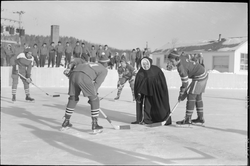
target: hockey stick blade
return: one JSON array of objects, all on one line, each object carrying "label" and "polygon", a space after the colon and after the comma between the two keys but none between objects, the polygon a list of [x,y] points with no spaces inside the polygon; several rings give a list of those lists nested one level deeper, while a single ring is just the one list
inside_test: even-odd
[{"label": "hockey stick blade", "polygon": [[100,110],[100,111],[107,121],[111,124],[113,128],[117,130],[130,129],[130,126],[129,125],[117,126],[113,125],[111,121],[101,109]]},{"label": "hockey stick blade", "polygon": [[60,97],[60,95],[54,95],[51,97]]}]

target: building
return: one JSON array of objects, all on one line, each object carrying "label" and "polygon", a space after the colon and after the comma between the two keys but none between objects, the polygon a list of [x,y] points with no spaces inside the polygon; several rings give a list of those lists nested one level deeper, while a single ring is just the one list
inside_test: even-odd
[{"label": "building", "polygon": [[[178,43],[174,46],[181,55],[182,51],[185,54],[195,54],[202,53],[204,60],[204,65],[207,70],[216,70],[220,72],[230,72],[239,74],[243,74],[247,73],[248,69],[248,37],[237,37],[221,38],[220,34],[218,40],[210,40],[194,42],[184,43]],[[173,48],[171,43],[167,43],[167,44],[160,48],[155,50],[152,54],[153,60],[153,64],[158,66],[158,67],[166,69],[167,62],[167,58],[169,53]]]}]

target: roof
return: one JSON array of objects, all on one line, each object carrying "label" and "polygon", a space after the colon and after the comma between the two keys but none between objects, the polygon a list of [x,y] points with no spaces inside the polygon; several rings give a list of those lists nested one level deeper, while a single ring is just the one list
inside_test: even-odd
[{"label": "roof", "polygon": [[[178,52],[188,52],[197,51],[201,52],[218,51],[233,51],[237,50],[240,46],[248,40],[248,38],[246,37],[232,37],[228,38],[222,38],[221,41],[215,40],[209,40],[197,41],[193,41],[179,42],[175,44],[175,48],[176,48]],[[153,53],[166,53],[173,49],[173,44],[170,42],[155,50]]]}]

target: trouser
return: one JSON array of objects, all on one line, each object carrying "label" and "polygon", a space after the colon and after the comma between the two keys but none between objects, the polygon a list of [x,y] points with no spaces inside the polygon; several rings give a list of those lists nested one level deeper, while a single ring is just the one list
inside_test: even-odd
[{"label": "trouser", "polygon": [[90,62],[96,62],[96,57],[90,57]]},{"label": "trouser", "polygon": [[89,61],[89,57],[88,54],[84,53],[82,53],[81,58],[85,60],[87,63]]},{"label": "trouser", "polygon": [[36,62],[37,67],[39,67],[39,63],[38,56],[33,56],[34,58],[35,64]]},{"label": "trouser", "polygon": [[81,54],[82,53],[74,53],[74,57],[76,58],[80,58]]},{"label": "trouser", "polygon": [[141,65],[140,66],[140,61],[136,61],[136,65],[137,71],[139,69]]},{"label": "trouser", "polygon": [[[127,81],[128,80],[124,79],[119,83],[121,84],[119,88],[118,87],[117,95],[118,99],[120,97],[122,90],[124,86]],[[135,80],[134,79],[130,79],[132,80],[129,80],[129,82],[132,94],[134,100],[134,84]]]},{"label": "trouser", "polygon": [[132,67],[135,67],[135,60],[131,60],[131,63],[130,63]]},{"label": "trouser", "polygon": [[62,55],[64,53],[57,53],[56,60],[56,67],[60,67]]},{"label": "trouser", "polygon": [[1,58],[1,66],[6,66],[6,58]]},{"label": "trouser", "polygon": [[117,70],[119,66],[120,62],[116,62],[115,65],[115,69]]},{"label": "trouser", "polygon": [[93,84],[93,82],[85,73],[79,72],[73,72],[70,77],[69,84],[69,95],[68,101],[65,112],[65,117],[66,119],[70,119],[71,115],[72,115],[77,104],[79,100],[79,96],[82,91],[83,95],[88,97],[89,99],[88,103],[90,104],[91,108],[91,117],[97,117],[99,116],[100,102],[99,98],[97,95],[97,93]]},{"label": "trouser", "polygon": [[206,84],[208,79],[208,75],[204,80],[200,81],[194,81],[194,79],[191,83],[189,93],[187,97],[186,110],[186,116],[191,118],[191,117],[193,113],[194,107],[196,106],[198,118],[203,118],[203,108],[202,93],[206,92],[205,91]]},{"label": "trouser", "polygon": [[40,67],[44,67],[47,55],[40,55]]},{"label": "trouser", "polygon": [[6,59],[6,66],[10,66],[10,58],[7,54]]},{"label": "trouser", "polygon": [[[19,78],[18,74],[12,74],[12,80],[13,78],[12,87],[12,95],[16,95],[16,93],[18,82],[18,76]],[[29,95],[29,85],[26,81],[26,80],[20,77],[23,83],[26,96],[27,95]],[[26,76],[24,74],[21,75]]]},{"label": "trouser", "polygon": [[52,52],[50,53],[49,54],[48,67],[50,67],[50,63],[52,63],[52,67],[54,67],[55,59],[55,54],[56,53]]},{"label": "trouser", "polygon": [[72,53],[65,53],[65,68],[69,66],[67,65],[69,65],[71,61],[71,57]]}]

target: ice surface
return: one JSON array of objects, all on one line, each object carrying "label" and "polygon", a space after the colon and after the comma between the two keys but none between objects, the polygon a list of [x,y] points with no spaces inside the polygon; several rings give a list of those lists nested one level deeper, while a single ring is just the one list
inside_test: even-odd
[{"label": "ice surface", "polygon": [[[87,103],[87,98],[81,97],[71,119],[73,128],[65,132],[59,131],[62,123],[68,98],[68,88],[42,88],[50,94],[60,94],[60,97],[54,98],[48,96],[33,86],[30,90],[32,97],[36,99],[35,103],[28,103],[24,101],[25,95],[23,88],[17,88],[17,102],[13,104],[11,101],[11,88],[1,88],[1,164],[17,165],[75,165],[79,164],[84,165],[116,165],[120,164],[127,165],[227,165],[247,165],[247,119],[246,90],[217,90],[207,89],[205,94],[203,94],[205,123],[206,127],[178,128],[173,125],[153,128],[149,128],[141,125],[132,125],[129,123],[135,121],[135,103],[131,103],[132,99],[130,88],[124,88],[119,101],[115,102],[111,100],[115,97],[116,92],[112,93],[101,101],[101,108],[115,125],[131,125],[131,130],[115,130],[101,114],[98,123],[104,127],[103,133],[96,135],[90,135],[89,133],[91,126],[90,107]],[[184,118],[186,101],[180,103],[172,116],[173,123]],[[170,103],[171,108],[176,104],[178,95],[178,89],[169,89]],[[99,93],[100,97],[105,96],[113,90],[112,88],[100,88]],[[196,111],[194,111],[193,118],[196,118]]]}]

